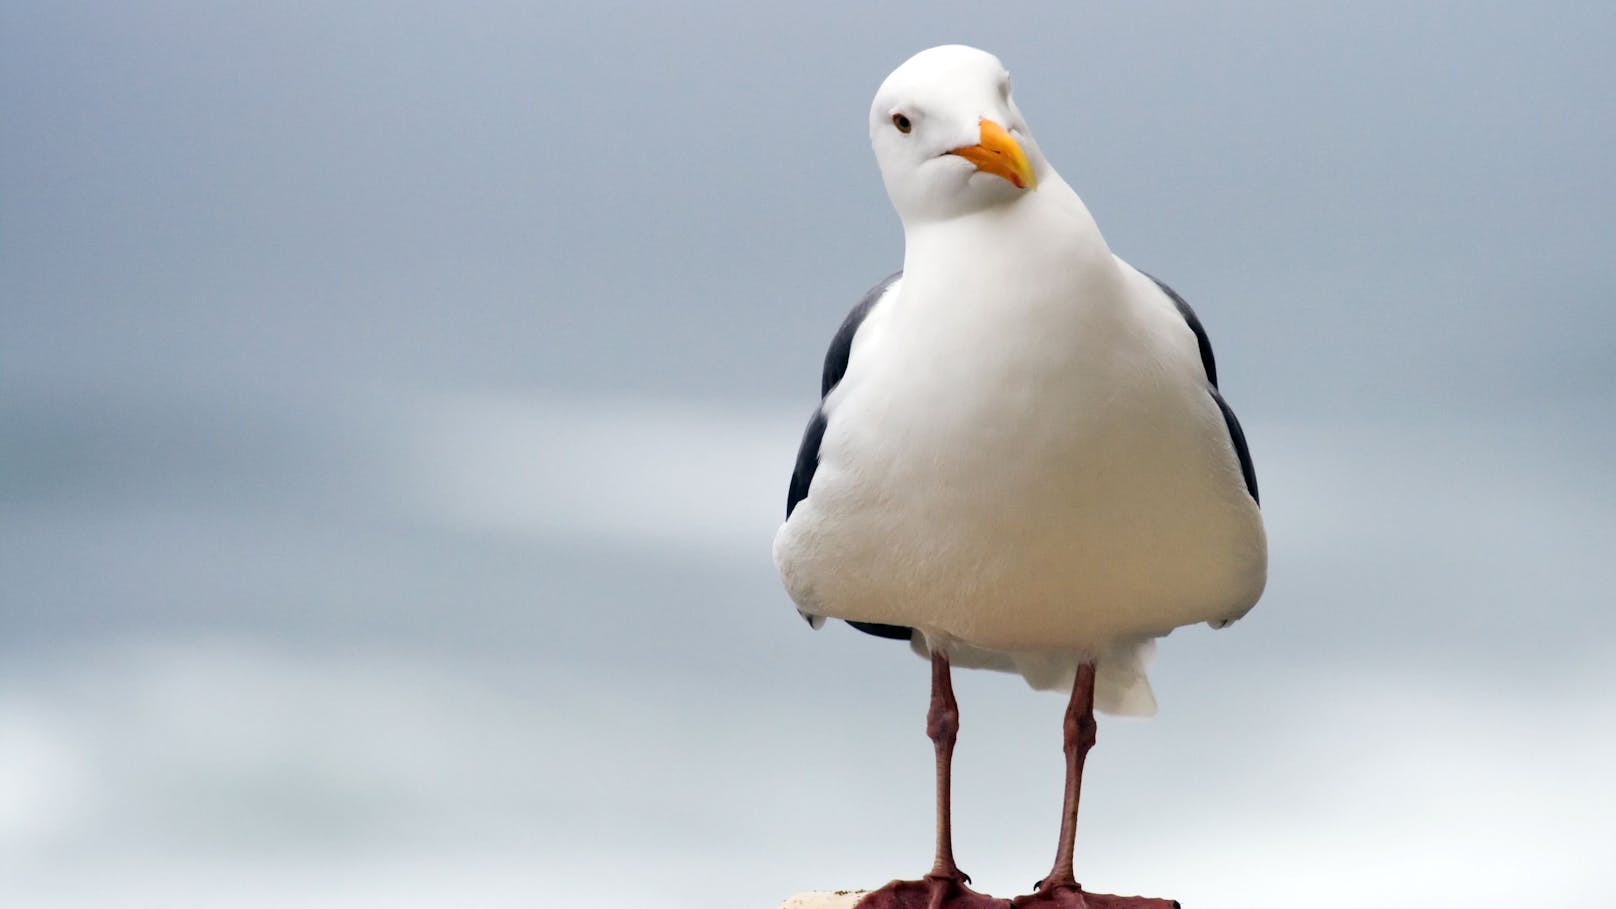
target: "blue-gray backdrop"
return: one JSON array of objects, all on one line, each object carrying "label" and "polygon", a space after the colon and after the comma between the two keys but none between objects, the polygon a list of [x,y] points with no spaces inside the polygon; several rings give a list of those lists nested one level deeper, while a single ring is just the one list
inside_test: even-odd
[{"label": "blue-gray backdrop", "polygon": [[[810,634],[777,586],[768,548],[825,342],[850,303],[900,261],[901,239],[866,144],[867,100],[884,74],[918,48],[958,40],[999,53],[1044,150],[1089,203],[1116,251],[1177,286],[1201,311],[1253,443],[1272,540],[1272,583],[1259,609],[1231,631],[1183,630],[1162,642],[1155,721],[1103,723],[1084,801],[1078,868],[1095,888],[1172,894],[1191,907],[1357,907],[1364,887],[1384,906],[1564,904],[1606,895],[1615,811],[1616,357],[1612,239],[1616,13],[1609,4],[1402,3],[1312,4],[721,4],[22,2],[0,2],[0,902],[20,907],[769,906],[798,889],[871,885],[927,866],[931,823],[924,665],[895,645],[836,628]],[[975,673],[959,679],[958,854],[983,887],[1004,894],[1029,887],[1052,856],[1059,791],[1059,698]]]}]

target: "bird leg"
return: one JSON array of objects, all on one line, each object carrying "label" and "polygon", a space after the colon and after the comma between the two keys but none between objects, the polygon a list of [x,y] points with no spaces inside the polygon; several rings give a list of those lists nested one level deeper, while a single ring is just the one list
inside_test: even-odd
[{"label": "bird leg", "polygon": [[1079,665],[1063,724],[1063,748],[1066,760],[1066,774],[1060,833],[1055,862],[1049,874],[1037,884],[1034,894],[1017,897],[1013,902],[1015,909],[1179,909],[1177,901],[1084,892],[1074,877],[1073,860],[1077,816],[1081,790],[1082,774],[1086,756],[1096,741],[1096,723],[1093,711],[1095,668],[1094,662],[1084,662]]},{"label": "bird leg", "polygon": [[1066,761],[1066,773],[1060,832],[1054,866],[1042,885],[1076,885],[1073,869],[1076,821],[1079,807],[1082,774],[1087,754],[1095,743],[1097,727],[1093,712],[1095,663],[1085,662],[1079,665],[1063,723],[1063,749]]},{"label": "bird leg", "polygon": [[934,745],[936,772],[936,848],[933,867],[922,879],[913,881],[895,880],[861,898],[854,909],[1009,909],[1009,901],[989,897],[967,887],[970,878],[959,869],[953,856],[951,830],[951,762],[958,729],[958,708],[952,688],[950,662],[940,649],[931,653],[931,698],[927,716],[927,733]]},{"label": "bird leg", "polygon": [[934,744],[936,791],[935,797],[936,819],[936,844],[934,866],[926,878],[942,878],[969,883],[969,876],[960,871],[953,856],[951,828],[951,762],[958,729],[958,709],[951,683],[951,669],[946,655],[939,650],[931,654],[931,698],[927,716],[927,734]]}]

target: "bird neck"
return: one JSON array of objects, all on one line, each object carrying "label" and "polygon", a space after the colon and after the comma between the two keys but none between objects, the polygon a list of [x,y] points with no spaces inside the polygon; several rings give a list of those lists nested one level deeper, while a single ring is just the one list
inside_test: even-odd
[{"label": "bird neck", "polygon": [[1012,275],[1048,274],[1069,275],[1088,285],[1110,285],[1121,280],[1116,261],[1086,206],[1072,189],[1052,170],[1039,186],[1009,202],[943,220],[905,222],[905,283],[922,273],[942,268],[956,276],[972,270]]}]

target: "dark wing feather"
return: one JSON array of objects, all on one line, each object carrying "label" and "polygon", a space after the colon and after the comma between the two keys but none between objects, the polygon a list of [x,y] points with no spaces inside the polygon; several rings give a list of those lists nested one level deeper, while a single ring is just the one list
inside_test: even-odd
[{"label": "dark wing feather", "polygon": [[913,629],[906,626],[854,621],[848,621],[848,624],[857,630],[875,636],[888,639],[907,641],[911,640],[913,636]]},{"label": "dark wing feather", "polygon": [[807,496],[810,485],[818,464],[819,450],[827,424],[822,410],[816,407],[800,444],[793,472],[788,489],[786,515],[788,520],[797,504]]},{"label": "dark wing feather", "polygon": [[1246,487],[1254,502],[1260,503],[1257,480],[1254,466],[1243,430],[1234,412],[1219,391],[1214,353],[1208,336],[1199,318],[1190,306],[1177,292],[1160,280],[1147,274],[1172,301],[1196,337],[1203,368],[1209,384],[1209,391],[1223,417],[1239,462]]},{"label": "dark wing feather", "polygon": [[885,294],[892,284],[902,276],[901,270],[887,277],[869,290],[861,300],[849,313],[832,339],[826,355],[822,373],[821,393],[823,399],[840,381],[846,372],[850,358],[852,344],[857,331],[872,308]]},{"label": "dark wing feather", "polygon": [[1210,340],[1201,322],[1191,306],[1173,289],[1160,280],[1147,274],[1172,301],[1196,337],[1202,364],[1210,385],[1216,390],[1218,383],[1215,359]]},{"label": "dark wing feather", "polygon": [[1260,504],[1258,485],[1254,465],[1243,430],[1235,414],[1217,389],[1213,387],[1211,394],[1223,416],[1239,461],[1244,482],[1254,502]]},{"label": "dark wing feather", "polygon": [[[821,386],[822,401],[811,417],[800,445],[789,487],[786,512],[788,520],[797,505],[807,496],[818,465],[820,448],[827,424],[822,402],[843,378],[848,367],[853,342],[859,328],[873,307],[901,275],[901,271],[889,276],[872,288],[848,314],[832,339],[824,361]],[[862,622],[847,623],[862,632],[880,637],[907,641],[911,639],[913,630],[904,626]],[[812,627],[817,627],[816,618],[804,613],[804,617]]]},{"label": "dark wing feather", "polygon": [[860,326],[872,308],[901,275],[901,271],[888,277],[873,287],[849,313],[833,337],[826,354],[822,374],[822,401],[811,418],[800,445],[788,490],[786,515],[788,519],[797,504],[807,496],[819,459],[819,451],[826,425],[823,409],[823,400],[840,381],[847,370],[854,338]]}]

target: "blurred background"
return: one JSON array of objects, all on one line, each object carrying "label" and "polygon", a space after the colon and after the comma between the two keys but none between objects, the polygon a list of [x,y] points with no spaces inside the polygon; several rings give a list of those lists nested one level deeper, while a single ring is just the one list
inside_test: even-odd
[{"label": "blurred background", "polygon": [[[1611,147],[1616,144],[1616,12],[1607,4],[1195,4],[762,4],[58,3],[12,1],[0,9],[0,902],[19,907],[771,906],[800,889],[871,886],[928,868],[932,818],[925,665],[899,646],[836,626],[810,634],[778,586],[768,551],[825,344],[849,306],[901,261],[901,236],[866,143],[866,105],[885,73],[924,46],[965,41],[1001,55],[1040,145],[1087,201],[1117,252],[1176,286],[1201,312],[1255,455],[1273,548],[1264,602],[1233,630],[1183,629],[1162,642],[1154,679],[1161,712],[1152,722],[1102,720],[1079,827],[1078,876],[1094,889],[1171,895],[1190,907],[1361,906],[1568,904],[1607,897],[1616,828],[1616,489]],[[955,833],[962,866],[989,892],[1024,892],[1049,866],[1059,810],[1061,700],[1004,676],[961,672]]]}]

